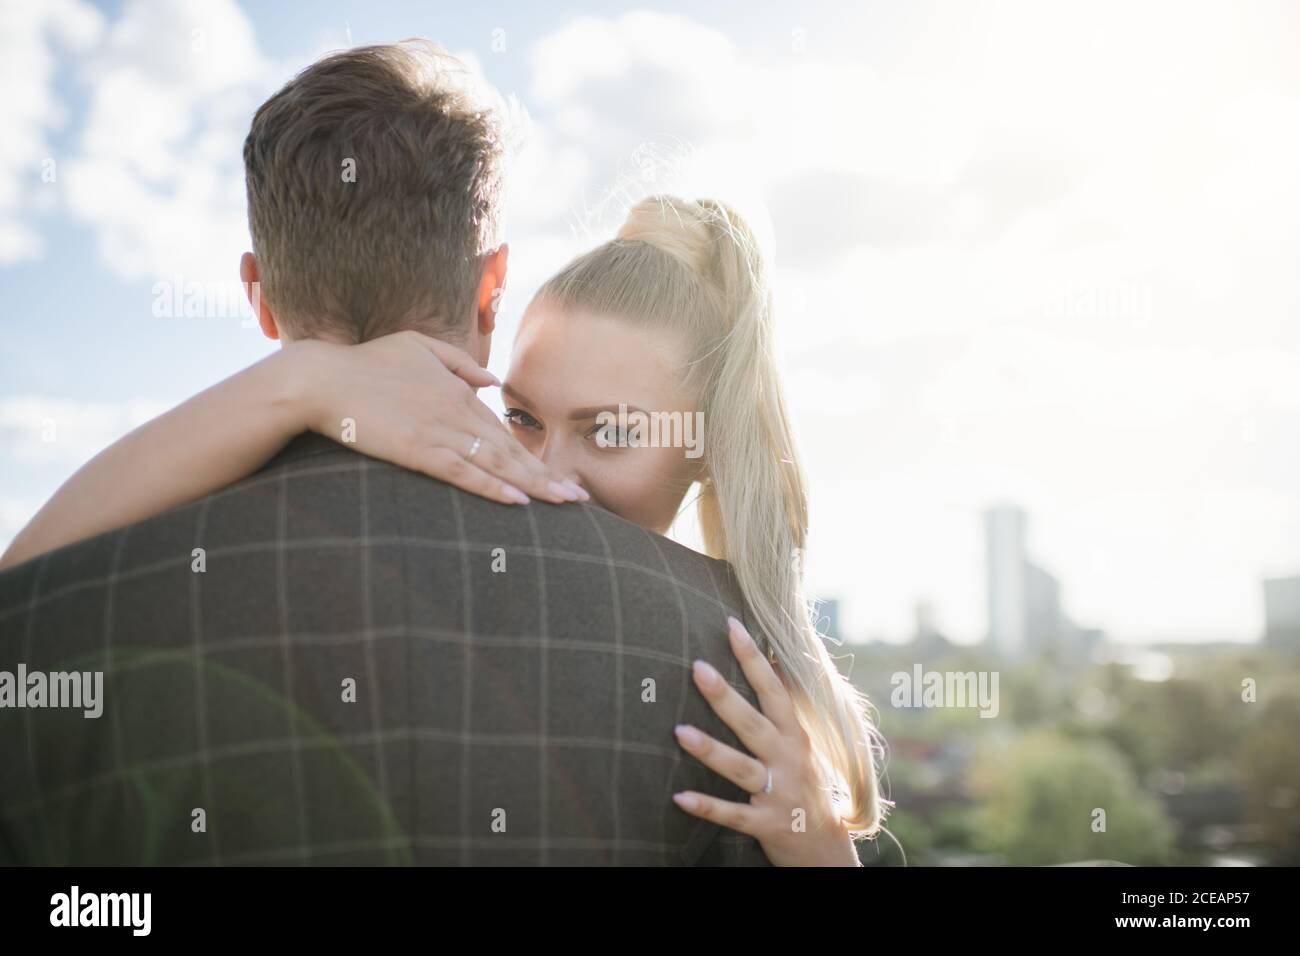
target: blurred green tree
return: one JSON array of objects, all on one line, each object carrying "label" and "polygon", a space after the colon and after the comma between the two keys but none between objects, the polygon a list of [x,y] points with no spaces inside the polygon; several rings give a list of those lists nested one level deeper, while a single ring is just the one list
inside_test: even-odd
[{"label": "blurred green tree", "polygon": [[1277,865],[1300,865],[1300,726],[1300,697],[1289,695],[1269,700],[1244,739],[1238,755],[1246,798],[1247,820],[1262,829],[1262,841],[1268,848],[1270,863]]},{"label": "blurred green tree", "polygon": [[[1105,742],[1072,740],[1053,731],[1038,730],[1007,743],[983,747],[971,775],[971,787],[980,804],[975,816],[977,845],[1015,865],[1036,865],[1103,859],[1151,866],[1169,861],[1173,840],[1173,827],[1158,800],[1141,789],[1124,757]],[[1094,809],[1105,810],[1105,832],[1094,832]]]}]

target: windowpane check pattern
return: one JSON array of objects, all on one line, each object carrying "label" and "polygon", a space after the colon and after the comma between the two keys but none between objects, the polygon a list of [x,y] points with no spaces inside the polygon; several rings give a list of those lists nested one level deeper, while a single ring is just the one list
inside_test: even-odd
[{"label": "windowpane check pattern", "polygon": [[48,554],[0,575],[0,669],[12,673],[103,672],[103,716],[88,719],[81,708],[0,707],[0,862],[11,864],[322,865],[770,865],[755,840],[689,816],[671,801],[673,791],[691,789],[741,801],[749,797],[679,747],[673,725],[688,722],[734,747],[740,745],[693,685],[692,661],[706,658],[751,702],[757,701],[727,644],[725,617],[747,615],[729,568],[588,504],[503,506],[364,456],[315,435],[302,435],[258,474],[195,503]]}]

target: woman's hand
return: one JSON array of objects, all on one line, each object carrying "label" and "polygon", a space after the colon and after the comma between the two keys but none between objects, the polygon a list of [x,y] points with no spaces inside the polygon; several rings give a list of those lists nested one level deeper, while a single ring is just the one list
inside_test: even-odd
[{"label": "woman's hand", "polygon": [[285,346],[295,383],[291,390],[302,411],[305,427],[341,443],[352,444],[363,453],[438,478],[464,490],[503,503],[526,504],[529,494],[554,503],[590,499],[580,486],[549,470],[511,435],[497,416],[475,394],[476,388],[501,383],[459,348],[417,332],[404,330],[356,346],[304,340]]},{"label": "woman's hand", "polygon": [[[694,727],[679,725],[677,734],[680,744],[700,761],[753,796],[748,803],[736,803],[688,790],[674,795],[674,799],[686,812],[757,838],[770,862],[778,866],[861,865],[853,842],[817,772],[809,738],[798,721],[790,695],[778,675],[738,619],[728,618],[732,648],[756,693],[763,712],[756,710],[705,661],[695,662],[695,682],[719,717],[729,726],[754,757],[727,746]],[[770,771],[772,790],[765,793]]]}]

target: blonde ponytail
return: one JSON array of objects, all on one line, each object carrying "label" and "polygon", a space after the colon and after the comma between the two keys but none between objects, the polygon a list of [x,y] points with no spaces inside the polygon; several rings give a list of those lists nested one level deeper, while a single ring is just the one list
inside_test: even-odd
[{"label": "blonde ponytail", "polygon": [[729,562],[752,614],[755,635],[779,664],[802,724],[836,793],[846,825],[858,835],[874,836],[881,828],[887,803],[880,796],[876,762],[883,748],[870,716],[870,702],[839,672],[815,626],[803,589],[802,559],[807,533],[807,483],[797,451],[775,359],[771,296],[754,234],[735,212],[718,201],[653,197],[634,205],[616,239],[579,258],[540,289],[535,300],[563,308],[576,307],[682,333],[691,353],[682,380],[704,414],[706,472],[697,508],[707,553]]}]

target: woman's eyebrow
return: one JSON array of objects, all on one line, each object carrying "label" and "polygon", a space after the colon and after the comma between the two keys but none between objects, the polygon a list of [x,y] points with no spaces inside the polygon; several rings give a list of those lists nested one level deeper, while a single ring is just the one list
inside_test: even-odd
[{"label": "woman's eyebrow", "polygon": [[507,382],[502,384],[501,389],[502,393],[511,397],[520,403],[526,406],[533,407],[533,403],[516,388]]},{"label": "woman's eyebrow", "polygon": [[623,403],[606,406],[593,406],[575,409],[567,416],[570,421],[580,421],[595,418],[602,413],[608,412],[613,415],[618,416],[621,407],[628,413],[637,412],[648,416],[648,413],[636,406]]}]

